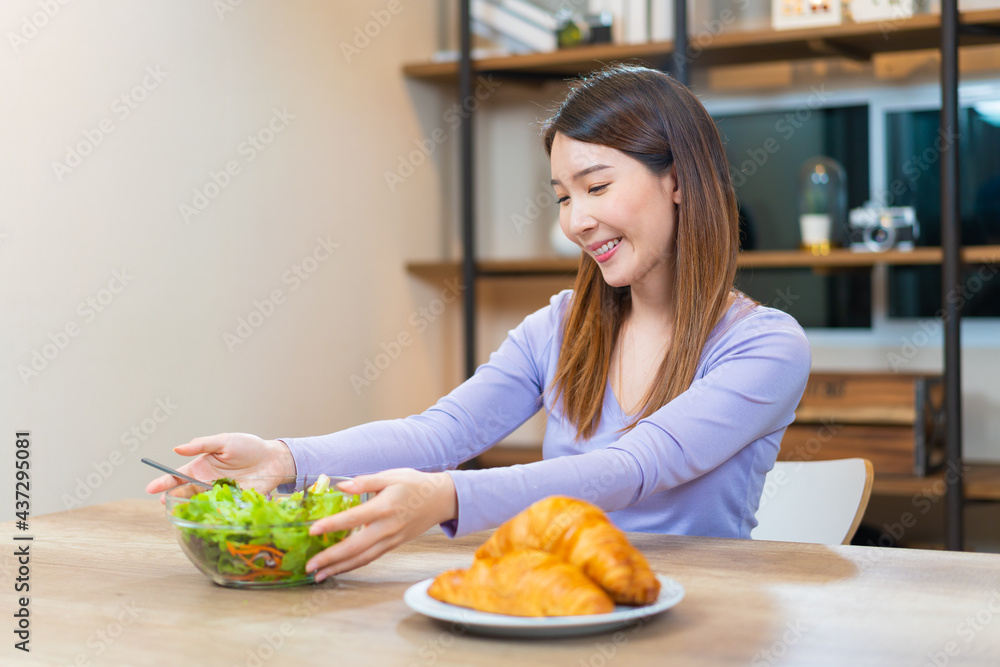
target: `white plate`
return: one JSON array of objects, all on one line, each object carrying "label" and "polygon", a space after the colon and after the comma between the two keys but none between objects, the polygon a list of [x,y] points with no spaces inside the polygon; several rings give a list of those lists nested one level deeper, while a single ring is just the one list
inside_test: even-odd
[{"label": "white plate", "polygon": [[658,614],[675,605],[683,599],[685,592],[681,584],[663,575],[656,575],[662,585],[660,595],[655,603],[642,607],[617,606],[613,612],[602,614],[554,617],[521,617],[479,611],[442,602],[429,596],[427,591],[434,579],[426,579],[411,586],[404,594],[404,601],[413,610],[435,619],[451,623],[477,633],[498,636],[521,637],[546,637],[569,636],[602,633],[629,625],[641,619]]}]

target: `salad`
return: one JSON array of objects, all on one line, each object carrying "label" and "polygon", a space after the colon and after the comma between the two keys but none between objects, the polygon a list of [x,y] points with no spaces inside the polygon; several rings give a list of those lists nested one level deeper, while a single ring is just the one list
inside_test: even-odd
[{"label": "salad", "polygon": [[177,504],[173,510],[173,522],[181,532],[182,545],[196,563],[211,577],[249,584],[271,582],[306,583],[314,577],[305,571],[305,565],[312,556],[345,538],[351,531],[347,530],[318,535],[308,534],[311,523],[318,519],[347,509],[362,503],[359,496],[345,493],[330,484],[327,476],[322,476],[305,494],[301,491],[286,495],[262,494],[251,488],[242,489],[231,479],[214,480],[212,488],[191,497],[188,502]]}]

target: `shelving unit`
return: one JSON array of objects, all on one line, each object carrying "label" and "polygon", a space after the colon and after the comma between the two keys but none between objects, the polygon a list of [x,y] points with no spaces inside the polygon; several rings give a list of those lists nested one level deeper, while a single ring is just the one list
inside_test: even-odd
[{"label": "shelving unit", "polygon": [[[924,15],[881,22],[843,24],[821,28],[783,31],[727,32],[689,36],[682,29],[674,41],[634,45],[605,45],[581,47],[549,53],[471,60],[469,0],[460,0],[460,59],[456,62],[407,64],[403,70],[406,77],[448,85],[458,81],[460,99],[471,99],[473,73],[521,79],[564,79],[614,61],[638,61],[654,67],[671,70],[677,79],[687,84],[689,66],[707,67],[833,56],[869,61],[874,54],[934,48],[941,49],[942,129],[948,136],[957,131],[958,35],[962,32],[964,45],[995,43],[1000,32],[1000,9],[957,12],[957,0],[942,0],[941,15]],[[959,310],[945,295],[960,283],[961,264],[997,263],[1000,246],[961,248],[957,195],[958,161],[957,146],[946,146],[941,155],[942,183],[942,248],[919,248],[911,252],[857,253],[841,250],[820,257],[797,251],[745,252],[739,262],[744,268],[848,268],[887,265],[942,265],[942,309],[944,313],[946,446],[948,464],[954,469],[962,468]],[[463,284],[474,287],[464,291],[465,370],[469,376],[474,371],[476,284],[477,279],[574,275],[578,259],[506,261],[478,261],[474,255],[474,173],[472,131],[473,115],[462,122],[460,143],[461,207],[463,257],[460,262],[413,262],[406,267],[412,274],[428,280],[461,274]],[[967,493],[961,476],[950,475],[946,485],[946,547],[958,551],[963,546],[963,504],[970,491],[981,487],[971,483]],[[990,472],[981,486],[1000,496],[1000,472]],[[686,26],[686,2],[675,3],[674,26]],[[917,487],[881,481],[875,485],[888,493]],[[933,482],[930,477],[906,483]]]},{"label": "shelving unit", "polygon": [[[828,255],[816,255],[798,250],[746,251],[741,253],[737,261],[740,268],[866,268],[882,264],[895,266],[934,265],[941,264],[943,256],[941,248],[933,247],[921,247],[911,251],[855,252],[844,249],[833,249]],[[509,260],[483,260],[476,263],[476,274],[481,277],[500,277],[572,276],[576,273],[579,263],[579,259],[561,258],[547,259]],[[458,275],[461,269],[461,263],[457,261],[409,262],[406,267],[411,274],[429,280],[437,280]],[[981,264],[1000,264],[1000,246],[976,246],[962,248],[962,263],[970,265]]]},{"label": "shelving unit", "polygon": [[[867,61],[873,54],[938,48],[942,45],[940,16],[925,14],[886,22],[848,23],[830,27],[797,30],[727,31],[714,35],[695,35],[691,42],[692,64],[697,67],[707,67],[833,56],[841,56]],[[554,52],[478,59],[473,61],[476,73],[517,76],[528,75],[556,78],[573,76],[611,61],[640,60],[652,65],[668,63],[674,51],[674,41],[664,41],[644,44],[583,46]],[[959,19],[964,29],[971,31],[963,41],[963,45],[987,44],[996,42],[989,29],[1000,29],[1000,9],[961,12]],[[406,64],[403,69],[404,75],[411,78],[448,83],[456,82],[460,63],[453,61]]]}]

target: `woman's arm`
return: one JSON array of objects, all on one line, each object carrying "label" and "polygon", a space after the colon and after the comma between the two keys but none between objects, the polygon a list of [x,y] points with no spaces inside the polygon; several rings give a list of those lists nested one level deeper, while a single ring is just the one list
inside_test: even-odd
[{"label": "woman's arm", "polygon": [[708,473],[726,461],[748,444],[764,436],[786,428],[794,420],[794,413],[807,383],[811,362],[811,352],[804,332],[792,318],[778,311],[759,309],[734,326],[734,331],[712,355],[707,374],[694,381],[689,389],[637,426],[611,447],[630,453],[644,471],[639,498],[680,485]]},{"label": "woman's arm", "polygon": [[451,472],[458,500],[458,520],[447,527],[457,536],[498,525],[535,501],[551,494],[565,494],[584,498],[609,511],[622,509],[650,495],[681,485],[714,470],[750,443],[790,424],[810,370],[810,347],[800,327],[789,316],[760,308],[738,322],[705,352],[706,372],[686,391],[603,450],[504,469]]}]

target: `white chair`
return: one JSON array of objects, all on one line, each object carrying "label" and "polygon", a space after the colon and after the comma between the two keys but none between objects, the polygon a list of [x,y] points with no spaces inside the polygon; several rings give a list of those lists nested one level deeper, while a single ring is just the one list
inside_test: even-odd
[{"label": "white chair", "polygon": [[872,462],[862,458],[820,461],[778,461],[766,477],[759,508],[756,514],[758,524],[751,532],[751,539],[826,544],[848,544],[856,531],[869,501],[873,478]]}]

